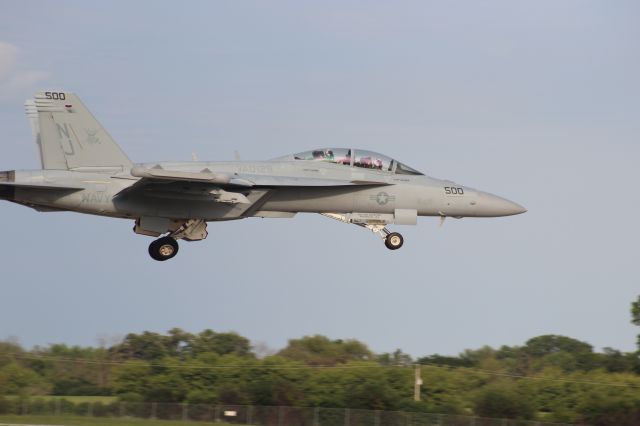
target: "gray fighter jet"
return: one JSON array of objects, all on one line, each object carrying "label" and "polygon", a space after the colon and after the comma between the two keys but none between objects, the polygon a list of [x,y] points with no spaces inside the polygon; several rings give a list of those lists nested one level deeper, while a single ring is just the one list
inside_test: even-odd
[{"label": "gray fighter jet", "polygon": [[401,234],[386,229],[388,224],[415,225],[419,216],[455,217],[496,217],[524,213],[525,208],[506,199],[445,180],[429,177],[399,161],[375,152],[353,148],[320,148],[265,161],[187,162],[158,162],[134,165],[74,93],[58,91],[40,92],[24,104],[40,154],[42,170],[0,171],[0,198],[31,207],[42,212],[69,211],[134,220],[136,233],[160,238],[150,244],[149,253],[154,260],[166,261],[178,254],[178,239],[192,241],[207,238],[207,222],[242,219],[247,217],[290,218],[299,213],[314,213],[369,229],[381,237],[388,249],[395,250],[404,245]]}]

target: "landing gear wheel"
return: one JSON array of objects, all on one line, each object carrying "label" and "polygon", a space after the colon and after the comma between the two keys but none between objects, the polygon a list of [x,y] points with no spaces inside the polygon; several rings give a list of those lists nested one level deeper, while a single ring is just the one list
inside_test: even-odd
[{"label": "landing gear wheel", "polygon": [[384,241],[386,247],[391,250],[396,250],[402,247],[404,241],[402,236],[400,233],[394,232],[386,236],[385,240]]},{"label": "landing gear wheel", "polygon": [[177,242],[174,238],[170,237],[162,237],[152,242],[149,247],[149,253],[151,257],[155,260],[160,261],[165,261],[170,259],[174,257],[178,252],[179,247]]}]

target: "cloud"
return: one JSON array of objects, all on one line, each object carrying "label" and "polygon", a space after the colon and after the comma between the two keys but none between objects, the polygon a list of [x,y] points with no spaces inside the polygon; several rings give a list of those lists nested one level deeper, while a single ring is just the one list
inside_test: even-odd
[{"label": "cloud", "polygon": [[46,71],[34,70],[30,70],[23,62],[21,58],[21,50],[16,46],[12,44],[0,41],[0,100],[5,99],[12,99],[18,96],[24,97],[26,92],[30,93],[35,91],[38,85],[49,78],[50,74]]},{"label": "cloud", "polygon": [[8,43],[0,42],[0,81],[3,81],[7,76],[11,74],[11,71],[15,68],[18,61],[19,52],[18,48]]}]

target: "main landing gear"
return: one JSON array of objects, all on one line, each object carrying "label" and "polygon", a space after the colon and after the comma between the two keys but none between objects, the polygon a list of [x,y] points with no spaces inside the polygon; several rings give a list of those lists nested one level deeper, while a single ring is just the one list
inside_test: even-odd
[{"label": "main landing gear", "polygon": [[208,234],[206,221],[199,219],[192,219],[181,221],[172,221],[166,220],[166,224],[159,220],[158,226],[154,229],[146,229],[142,226],[146,225],[151,227],[155,224],[153,220],[142,223],[138,220],[134,229],[135,233],[152,236],[158,236],[168,231],[168,234],[152,242],[149,246],[148,250],[151,257],[157,261],[165,261],[175,257],[178,252],[179,248],[177,240],[182,239],[188,241],[196,241],[205,239]]},{"label": "main landing gear", "polygon": [[151,257],[155,260],[160,261],[164,261],[168,260],[172,258],[178,253],[179,247],[178,243],[173,237],[167,236],[158,239],[152,242],[149,247],[149,253]]}]

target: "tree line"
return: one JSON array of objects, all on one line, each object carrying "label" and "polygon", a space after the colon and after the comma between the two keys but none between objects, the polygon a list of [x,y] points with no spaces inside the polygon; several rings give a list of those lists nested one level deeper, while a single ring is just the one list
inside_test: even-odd
[{"label": "tree line", "polygon": [[[597,353],[589,343],[564,336],[546,335],[531,338],[521,346],[484,347],[465,351],[457,356],[431,355],[414,359],[399,349],[391,353],[376,354],[364,343],[357,340],[335,340],[319,335],[289,340],[288,345],[273,355],[258,356],[248,339],[238,334],[207,330],[194,334],[175,328],[163,334],[154,332],[130,333],[120,342],[108,347],[81,347],[58,344],[26,350],[16,343],[0,342],[0,395],[29,397],[40,395],[110,395],[129,402],[183,402],[193,404],[228,404],[342,407],[381,410],[400,410],[610,425],[640,425],[640,336],[638,340],[639,351],[626,353],[608,347]],[[413,401],[415,364],[420,365],[423,383],[420,402]],[[632,305],[632,322],[640,327],[640,297]]]}]

